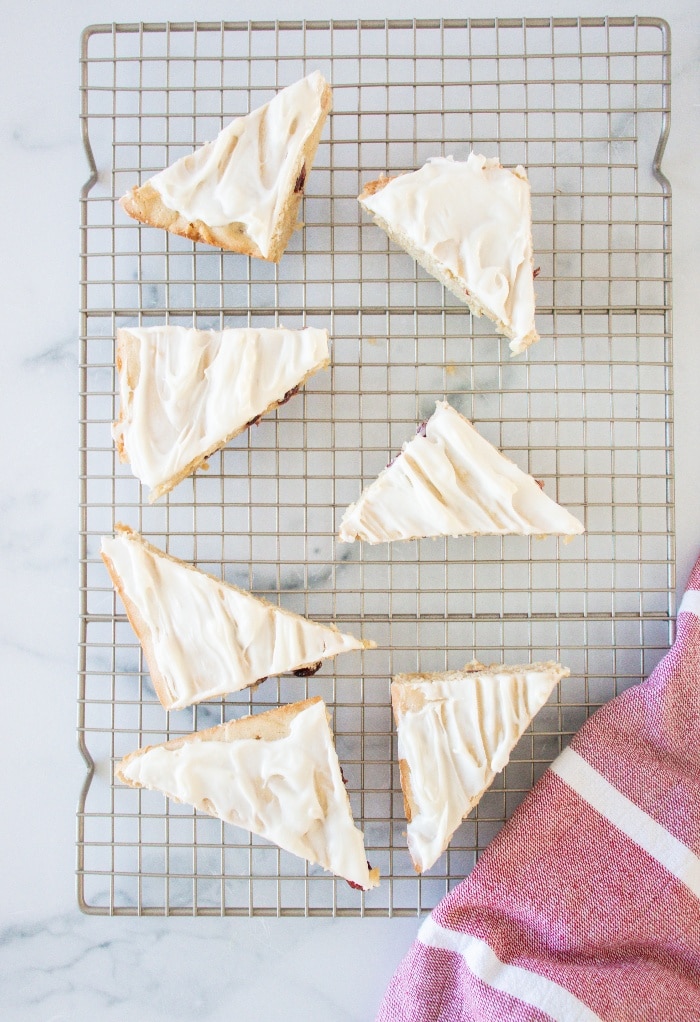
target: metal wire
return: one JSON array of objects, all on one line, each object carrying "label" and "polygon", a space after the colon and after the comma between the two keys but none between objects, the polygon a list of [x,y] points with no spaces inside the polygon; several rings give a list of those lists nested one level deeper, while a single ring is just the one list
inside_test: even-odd
[{"label": "metal wire", "polygon": [[[673,562],[670,263],[670,189],[659,168],[670,117],[668,25],[656,18],[100,25],[85,29],[81,52],[82,126],[91,175],[81,197],[81,367],[80,371],[81,609],[78,731],[88,771],[78,813],[78,900],[85,912],[121,914],[414,914],[431,907],[464,874],[569,737],[598,705],[648,674],[672,637]],[[332,710],[338,751],[370,860],[384,875],[379,889],[363,895],[270,845],[153,794],[112,784],[113,762],[138,746],[313,694],[323,695]],[[313,379],[299,395],[210,460],[210,468],[150,508],[136,479],[116,459],[109,428],[117,413],[114,344],[117,327],[166,321],[204,327],[309,323],[331,329],[334,366]],[[122,519],[171,552],[302,613],[377,640],[377,650],[343,656],[311,679],[269,679],[260,688],[185,711],[165,713],[156,700],[139,647],[98,557],[99,539]],[[540,342],[514,361],[489,324],[469,317],[468,312],[362,216],[355,199],[363,183],[383,173],[410,170],[437,153],[465,158],[471,148],[527,168],[532,187]],[[334,109],[306,187],[304,222],[278,267],[190,242],[128,220],[113,201],[131,186],[216,134],[222,125],[317,67],[334,84]],[[408,857],[389,701],[389,677],[399,671],[456,669],[475,656],[486,662],[561,659],[573,672],[518,745],[510,762],[427,877],[416,878]],[[476,427],[586,523],[587,533],[569,544],[516,537],[423,541],[374,548],[333,542],[341,513],[445,395]]]}]

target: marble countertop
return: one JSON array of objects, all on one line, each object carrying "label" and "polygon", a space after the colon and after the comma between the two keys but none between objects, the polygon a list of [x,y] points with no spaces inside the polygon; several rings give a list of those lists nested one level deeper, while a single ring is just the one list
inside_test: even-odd
[{"label": "marble countertop", "polygon": [[[78,124],[78,46],[80,30],[92,22],[140,20],[143,8],[133,0],[109,0],[101,5],[75,0],[61,7],[41,0],[5,10],[1,134],[5,187],[4,320],[10,328],[0,353],[4,482],[0,504],[2,547],[2,691],[8,727],[0,751],[4,815],[0,841],[0,999],[4,1017],[14,1022],[208,1020],[236,1018],[362,1021],[372,1017],[387,981],[417,931],[416,919],[113,919],[81,916],[75,903],[75,808],[84,770],[75,742],[77,607],[77,423],[78,193],[87,173]],[[507,16],[563,15],[636,14],[663,15],[673,32],[673,128],[663,167],[673,186],[673,215],[677,538],[677,578],[681,588],[700,545],[700,468],[695,451],[700,422],[694,309],[699,198],[697,163],[700,152],[700,46],[693,0],[654,3],[546,2],[500,0],[488,13]],[[381,10],[367,0],[341,5],[299,0],[283,7],[268,0],[238,0],[235,19],[288,17],[426,16],[425,5],[405,0],[385,0]],[[218,20],[232,16],[232,6],[220,0],[151,0],[148,20]],[[431,16],[484,15],[477,8],[434,0]]]}]

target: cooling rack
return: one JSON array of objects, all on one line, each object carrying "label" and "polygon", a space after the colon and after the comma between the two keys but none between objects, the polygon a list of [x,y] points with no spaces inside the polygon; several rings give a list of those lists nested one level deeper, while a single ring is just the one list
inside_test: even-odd
[{"label": "cooling rack", "polygon": [[[81,119],[90,175],[81,196],[80,526],[81,598],[78,733],[87,772],[78,812],[78,899],[85,912],[120,914],[415,914],[429,908],[465,874],[555,755],[596,707],[649,672],[671,639],[673,570],[670,257],[670,188],[660,169],[670,116],[668,26],[656,18],[153,24],[94,25],[84,31],[81,50]],[[369,859],[384,876],[380,888],[364,895],[265,842],[150,793],[112,784],[113,761],[139,746],[318,693],[328,702],[354,812],[365,833]],[[153,507],[113,449],[109,426],[117,414],[113,342],[119,326],[164,322],[205,327],[307,323],[330,328],[333,368],[314,377],[301,394],[210,459],[209,471],[184,482]],[[165,713],[156,699],[136,640],[99,559],[99,540],[121,519],[173,553],[289,608],[376,640],[378,649],[342,657],[310,679],[269,679],[257,689],[184,711]],[[488,323],[475,319],[362,215],[354,197],[369,178],[415,168],[433,154],[465,158],[472,147],[509,165],[525,164],[532,186],[540,342],[514,360]],[[317,67],[334,84],[334,105],[307,187],[300,230],[277,268],[129,222],[114,198]],[[572,672],[523,737],[509,763],[429,874],[416,878],[408,856],[389,700],[391,673],[458,668],[475,656],[486,662],[560,659]],[[587,533],[570,543],[514,537],[425,541],[375,547],[334,543],[341,514],[445,395],[486,436],[586,523]]]}]

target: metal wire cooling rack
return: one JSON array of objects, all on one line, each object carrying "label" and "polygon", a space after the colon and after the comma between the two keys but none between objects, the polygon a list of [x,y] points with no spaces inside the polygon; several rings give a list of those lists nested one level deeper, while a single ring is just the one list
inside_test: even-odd
[{"label": "metal wire cooling rack", "polygon": [[[656,18],[99,25],[82,36],[82,126],[92,175],[81,196],[81,599],[79,741],[88,769],[78,815],[78,893],[85,912],[119,914],[413,914],[431,907],[465,873],[557,752],[595,707],[651,670],[670,639],[674,585],[671,452],[670,189],[658,167],[669,127],[669,27]],[[155,795],[112,785],[112,762],[137,746],[313,694],[323,695],[333,712],[338,751],[371,860],[384,875],[379,889],[363,895],[266,843]],[[114,340],[118,326],[164,321],[208,327],[303,323],[330,327],[334,363],[292,401],[212,458],[209,471],[183,483],[153,508],[115,455],[109,429],[116,414]],[[377,640],[377,650],[342,657],[311,679],[270,679],[253,692],[167,715],[155,698],[139,647],[98,557],[99,538],[123,519],[173,553],[294,609]],[[513,361],[487,322],[478,321],[361,215],[355,196],[369,178],[417,167],[434,153],[464,158],[471,148],[526,167],[532,184],[540,343]],[[279,268],[197,244],[127,220],[114,198],[316,67],[333,82],[335,107],[307,184],[304,220]],[[558,658],[573,671],[518,745],[512,760],[428,876],[416,878],[408,858],[389,702],[391,673],[460,667],[475,655],[486,662]],[[445,395],[493,442],[586,522],[587,534],[568,544],[515,537],[416,542],[376,548],[334,545],[335,530],[344,509]]]}]

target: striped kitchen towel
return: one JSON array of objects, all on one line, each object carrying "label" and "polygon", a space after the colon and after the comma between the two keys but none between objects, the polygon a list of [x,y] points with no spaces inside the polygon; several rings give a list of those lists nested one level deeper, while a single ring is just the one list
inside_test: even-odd
[{"label": "striped kitchen towel", "polygon": [[700,565],[698,561],[679,610],[676,643],[645,682],[624,692],[592,716],[539,782],[480,859],[472,873],[439,904],[420,929],[417,940],[393,977],[378,1015],[380,1022],[700,1022]]}]

